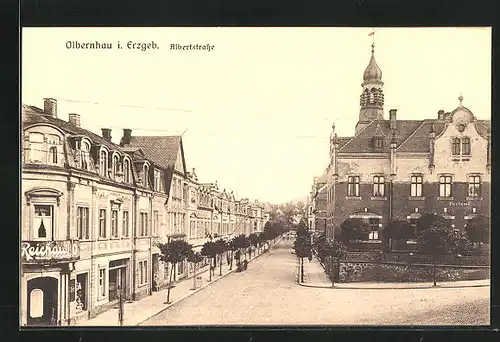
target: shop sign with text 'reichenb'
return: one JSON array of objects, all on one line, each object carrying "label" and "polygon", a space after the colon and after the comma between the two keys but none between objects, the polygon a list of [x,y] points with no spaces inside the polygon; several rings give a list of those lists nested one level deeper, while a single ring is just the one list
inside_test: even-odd
[{"label": "shop sign with text 'reichenb'", "polygon": [[63,240],[61,241],[23,241],[21,244],[21,259],[23,263],[57,262],[78,260],[80,256],[79,240]]}]

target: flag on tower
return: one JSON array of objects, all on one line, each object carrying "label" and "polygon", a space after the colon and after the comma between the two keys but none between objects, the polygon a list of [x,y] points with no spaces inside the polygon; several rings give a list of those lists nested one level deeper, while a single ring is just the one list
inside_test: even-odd
[{"label": "flag on tower", "polygon": [[374,33],[374,29],[373,31],[369,33],[369,36],[373,36],[375,32]]}]

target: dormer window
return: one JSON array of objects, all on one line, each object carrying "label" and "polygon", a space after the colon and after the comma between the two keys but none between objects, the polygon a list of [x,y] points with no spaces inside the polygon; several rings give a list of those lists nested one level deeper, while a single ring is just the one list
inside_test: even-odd
[{"label": "dormer window", "polygon": [[155,191],[162,191],[163,189],[162,181],[161,172],[159,169],[155,169],[154,172],[154,187]]},{"label": "dormer window", "polygon": [[57,155],[57,147],[55,146],[50,146],[48,150],[48,162],[50,163],[57,164],[58,160]]},{"label": "dormer window", "polygon": [[379,149],[383,148],[383,137],[374,137],[373,140],[373,144],[374,148]]},{"label": "dormer window", "polygon": [[80,146],[81,155],[80,162],[80,167],[86,170],[88,169],[88,164],[90,156],[90,145],[86,142],[82,142]]},{"label": "dormer window", "polygon": [[105,177],[107,174],[108,165],[107,164],[107,152],[103,150],[101,150],[99,160],[99,172],[102,177]]},{"label": "dormer window", "polygon": [[120,169],[120,165],[119,156],[115,154],[113,157],[112,163],[113,171],[113,176],[116,177],[121,175]]},{"label": "dormer window", "polygon": [[46,156],[44,146],[44,135],[41,133],[30,133],[29,135],[30,153],[30,159],[29,157],[30,162],[36,162],[40,163],[45,161]]},{"label": "dormer window", "polygon": [[124,178],[124,182],[129,183],[130,181],[130,163],[128,159],[124,159],[123,164],[123,170]]}]

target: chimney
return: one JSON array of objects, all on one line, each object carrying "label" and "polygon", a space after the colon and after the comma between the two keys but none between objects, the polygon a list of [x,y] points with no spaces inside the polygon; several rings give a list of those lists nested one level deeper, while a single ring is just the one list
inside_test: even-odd
[{"label": "chimney", "polygon": [[395,130],[396,128],[396,115],[397,109],[392,109],[388,112],[390,112],[390,128],[391,130]]},{"label": "chimney", "polygon": [[120,145],[122,146],[130,144],[132,130],[130,129],[123,129],[123,136],[121,140]]},{"label": "chimney", "polygon": [[52,98],[44,98],[44,112],[54,117],[57,117],[57,100]]},{"label": "chimney", "polygon": [[439,110],[438,113],[438,120],[444,120],[444,112],[445,114],[444,110]]},{"label": "chimney", "polygon": [[111,129],[106,128],[102,128],[101,130],[102,132],[102,136],[106,141],[111,142]]},{"label": "chimney", "polygon": [[70,113],[69,116],[69,123],[77,127],[80,127],[80,114],[74,113]]}]

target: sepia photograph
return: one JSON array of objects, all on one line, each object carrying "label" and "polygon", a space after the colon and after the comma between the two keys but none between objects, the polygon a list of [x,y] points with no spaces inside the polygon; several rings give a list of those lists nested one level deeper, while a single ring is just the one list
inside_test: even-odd
[{"label": "sepia photograph", "polygon": [[303,326],[320,327],[369,326],[490,326],[491,106],[491,27],[311,27],[41,28],[22,28],[20,142],[21,173],[20,192],[19,327],[200,327]]}]

